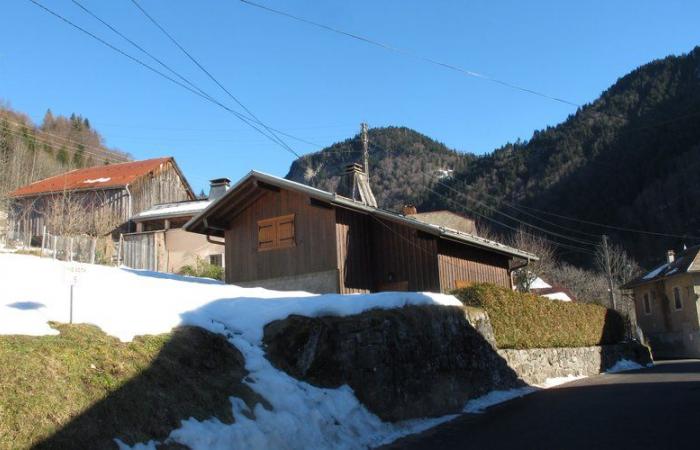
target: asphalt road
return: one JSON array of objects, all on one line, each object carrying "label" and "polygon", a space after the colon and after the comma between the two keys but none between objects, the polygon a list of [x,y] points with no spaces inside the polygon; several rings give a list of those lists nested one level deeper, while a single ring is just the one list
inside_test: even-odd
[{"label": "asphalt road", "polygon": [[416,450],[487,449],[700,449],[700,360],[658,362],[654,368],[592,377],[545,390],[490,408],[483,414],[465,414],[452,421],[418,435],[408,437],[383,448],[387,450],[404,449]]}]

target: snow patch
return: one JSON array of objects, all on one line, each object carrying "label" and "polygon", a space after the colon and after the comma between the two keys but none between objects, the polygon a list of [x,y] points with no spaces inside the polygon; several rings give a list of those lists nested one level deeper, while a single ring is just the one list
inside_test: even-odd
[{"label": "snow patch", "polygon": [[575,381],[581,379],[588,377],[584,375],[569,375],[562,377],[558,377],[548,378],[542,383],[535,386],[545,389],[558,386],[564,384]]},{"label": "snow patch", "polygon": [[88,184],[100,183],[104,183],[110,181],[111,179],[111,177],[102,177],[104,178],[88,179],[84,180],[83,183]]},{"label": "snow patch", "polygon": [[[642,369],[645,367],[640,364],[636,362],[625,359],[622,359],[617,362],[610,368],[605,373],[616,373],[625,371]],[[650,365],[653,366],[653,364]]]},{"label": "snow patch", "polygon": [[[269,401],[273,409],[268,411],[261,404],[254,409],[255,421],[246,418],[244,402],[234,397],[230,398],[236,423],[224,424],[215,419],[200,421],[188,419],[170,434],[168,441],[184,443],[194,449],[228,449],[234,441],[242,448],[296,449],[323,448],[351,449],[382,445],[406,435],[419,432],[449,420],[455,416],[390,423],[384,422],[362,405],[348,386],[335,389],[322,389],[298,380],[274,368],[265,357],[262,342],[264,324],[295,314],[308,316],[357,314],[375,308],[383,309],[426,304],[461,306],[460,302],[452,296],[429,293],[388,292],[376,294],[338,295],[315,295],[303,292],[283,292],[227,285],[217,281],[122,268],[82,265],[84,272],[80,273],[75,287],[74,322],[95,324],[109,334],[127,342],[137,335],[166,333],[177,325],[195,325],[223,335],[243,354],[249,374],[247,384]],[[74,264],[24,255],[0,254],[0,271],[3,275],[3,294],[0,298],[0,334],[56,334],[45,322],[51,320],[67,323],[69,315],[69,284],[74,272],[69,270]],[[130,448],[141,449],[155,449],[156,442],[145,442]],[[18,308],[12,305],[39,303],[41,308]],[[119,448],[129,448],[119,441]]]},{"label": "snow patch", "polygon": [[527,386],[527,387],[516,388],[508,390],[496,390],[475,399],[469,401],[463,411],[466,413],[470,413],[474,414],[483,413],[488,407],[530,394],[538,390],[536,387]]},{"label": "snow patch", "polygon": [[562,292],[553,292],[555,293],[545,294],[541,296],[553,300],[568,302],[572,301],[572,300],[566,293]]}]

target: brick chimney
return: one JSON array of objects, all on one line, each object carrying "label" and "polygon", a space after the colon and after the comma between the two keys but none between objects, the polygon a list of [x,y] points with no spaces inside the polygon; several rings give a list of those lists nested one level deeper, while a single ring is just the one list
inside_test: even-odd
[{"label": "brick chimney", "polygon": [[408,216],[417,214],[417,209],[414,205],[410,204],[407,204],[403,206],[403,214],[404,216]]},{"label": "brick chimney", "polygon": [[362,203],[368,206],[377,207],[377,203],[370,186],[368,178],[361,165],[355,163],[347,165],[336,190],[337,194]]},{"label": "brick chimney", "polygon": [[221,197],[226,193],[230,186],[230,180],[227,178],[219,178],[210,180],[210,189],[208,197],[208,200],[216,200]]},{"label": "brick chimney", "polygon": [[673,263],[675,260],[675,254],[674,250],[668,250],[667,253],[667,262],[669,263]]}]

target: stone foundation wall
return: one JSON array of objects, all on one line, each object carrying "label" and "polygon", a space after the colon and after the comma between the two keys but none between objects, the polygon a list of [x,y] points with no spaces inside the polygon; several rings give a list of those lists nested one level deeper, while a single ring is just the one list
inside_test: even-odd
[{"label": "stone foundation wall", "polygon": [[316,317],[291,316],[268,324],[263,331],[267,358],[277,367],[292,376],[317,386],[333,388],[348,384],[363,404],[382,419],[392,421],[461,412],[467,402],[490,391],[543,383],[547,378],[598,374],[623,359],[645,363],[649,361],[648,349],[637,344],[625,344],[600,347],[515,350],[497,350],[491,324],[483,309],[467,307],[409,306],[399,309],[373,310],[353,316],[339,317],[332,316]]},{"label": "stone foundation wall", "polygon": [[644,365],[651,361],[648,351],[645,347],[635,343],[625,343],[616,345],[572,348],[548,348],[515,350],[517,349],[500,349],[496,351],[519,376],[525,382],[532,385],[539,385],[549,378],[554,378],[572,376],[591,376],[604,372],[622,359],[638,362]]}]

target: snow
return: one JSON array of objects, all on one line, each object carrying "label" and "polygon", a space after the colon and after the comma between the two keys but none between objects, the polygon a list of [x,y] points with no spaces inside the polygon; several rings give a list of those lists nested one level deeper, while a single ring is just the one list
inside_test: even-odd
[{"label": "snow", "polygon": [[663,270],[667,268],[669,264],[665,263],[660,266],[654,269],[642,277],[646,280],[651,279],[655,277],[660,274]]},{"label": "snow", "polygon": [[88,179],[84,180],[83,183],[90,184],[98,183],[102,183],[107,182],[111,180],[111,177],[102,177],[104,178]]},{"label": "snow", "polygon": [[552,288],[552,286],[539,277],[536,277],[532,282],[530,285],[530,289],[545,289]]},{"label": "snow", "polygon": [[[332,389],[319,388],[293,378],[273,367],[265,357],[262,345],[263,325],[294,313],[307,316],[358,314],[373,308],[394,308],[408,305],[431,304],[461,306],[455,297],[440,294],[394,292],[348,295],[316,295],[304,292],[283,292],[227,285],[218,281],[129,269],[68,263],[26,255],[0,253],[0,271],[3,275],[0,302],[0,334],[44,335],[58,333],[47,325],[47,321],[67,322],[69,314],[69,287],[75,276],[74,322],[95,324],[109,334],[127,342],[137,335],[166,333],[177,325],[195,325],[223,335],[243,354],[249,375],[246,379],[248,386],[269,401],[272,410],[257,405],[253,412],[255,419],[251,420],[245,402],[235,397],[230,398],[235,420],[234,424],[225,424],[214,418],[200,421],[193,418],[182,421],[179,428],[172,431],[167,441],[183,443],[193,449],[229,449],[233,441],[240,448],[298,449],[321,448],[358,449],[383,445],[408,434],[417,433],[452,419],[453,415],[393,423],[383,422],[360,403],[349,386]],[[544,381],[542,386],[528,386],[507,391],[495,391],[468,402],[463,411],[477,414],[492,405],[579,378],[563,377]],[[150,441],[130,447],[116,440],[120,449],[156,449],[158,442]],[[624,359],[609,371],[629,370],[642,367]]]},{"label": "snow", "polygon": [[162,205],[158,205],[150,209],[138,213],[134,218],[138,218],[154,216],[191,213],[197,213],[202,211],[213,202],[209,200],[197,201],[183,202],[174,204]]},{"label": "snow", "polygon": [[[605,373],[616,373],[625,371],[642,369],[645,367],[640,364],[636,362],[625,359],[622,359],[617,362],[610,368]],[[651,363],[650,366],[654,366]]]},{"label": "snow", "polygon": [[542,383],[537,385],[538,388],[546,389],[564,384],[585,378],[588,376],[582,375],[566,375],[568,376],[548,378]]},{"label": "snow", "polygon": [[[357,314],[373,308],[391,308],[417,304],[462,305],[455,297],[440,294],[391,292],[361,295],[315,295],[303,292],[281,292],[255,288],[243,288],[214,281],[150,272],[80,264],[85,271],[79,274],[75,289],[74,322],[93,324],[126,342],[137,335],[166,333],[176,325],[196,325],[227,336],[245,357],[249,386],[268,400],[273,408],[270,412],[259,406],[254,410],[256,420],[248,420],[243,413],[245,406],[241,400],[231,397],[236,422],[232,424],[224,424],[214,419],[199,421],[191,419],[182,422],[180,428],[173,430],[170,439],[187,445],[194,449],[229,449],[233,438],[241,448],[269,448],[292,449],[319,448],[363,448],[385,444],[408,434],[419,432],[448,420],[454,416],[393,423],[385,423],[365,408],[347,385],[337,389],[321,389],[295,379],[274,368],[264,356],[262,345],[263,325],[294,313],[308,316]],[[48,320],[67,322],[69,311],[69,287],[76,265],[27,255],[0,254],[3,294],[0,300],[0,334],[56,334],[47,324]],[[155,448],[156,442],[138,444],[138,449]]]},{"label": "snow", "polygon": [[508,390],[498,390],[492,391],[485,395],[469,401],[464,409],[464,413],[483,413],[488,407],[530,394],[539,390],[535,387],[527,386],[526,387],[516,388]]},{"label": "snow", "polygon": [[563,292],[555,292],[554,293],[546,294],[541,295],[552,300],[555,300],[569,302],[573,300],[565,293]]}]

